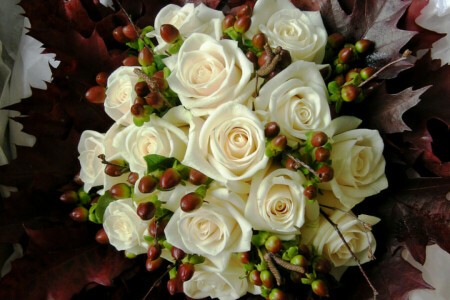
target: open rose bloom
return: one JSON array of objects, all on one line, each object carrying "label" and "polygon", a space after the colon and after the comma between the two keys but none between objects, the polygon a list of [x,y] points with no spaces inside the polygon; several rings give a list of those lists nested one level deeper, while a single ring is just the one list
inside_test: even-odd
[{"label": "open rose bloom", "polygon": [[[196,262],[194,274],[183,281],[184,293],[192,298],[215,297],[222,299],[237,299],[248,292],[266,295],[270,292],[251,277],[249,261],[237,258],[237,253],[252,253],[249,258],[257,261],[273,247],[264,243],[274,236],[283,242],[284,252],[275,251],[288,263],[295,264],[287,249],[298,254],[300,243],[331,263],[332,268],[355,265],[354,259],[330,222],[323,216],[324,212],[338,225],[352,250],[361,263],[366,263],[376,247],[374,236],[364,225],[373,225],[380,220],[367,215],[355,216],[350,210],[365,199],[387,188],[382,140],[377,130],[357,129],[360,121],[352,117],[332,118],[329,92],[320,71],[328,37],[319,12],[302,12],[287,0],[258,0],[254,8],[248,32],[240,35],[241,40],[223,39],[222,23],[225,17],[222,12],[190,3],[182,7],[168,4],[156,17],[154,29],[147,32],[147,37],[156,38],[157,44],[153,51],[155,63],[140,67],[120,67],[109,76],[106,93],[105,112],[116,122],[106,134],[89,131],[83,133],[79,144],[81,175],[86,191],[99,187],[104,195],[91,211],[90,219],[103,225],[111,245],[134,255],[145,253],[157,244],[164,248],[162,256],[173,263],[174,248],[183,251],[187,258],[183,262],[202,257],[201,262]],[[258,70],[268,67],[270,62],[262,67],[251,61],[244,49],[256,33],[263,33],[274,57],[280,49],[290,52],[290,61],[285,65],[277,67],[275,76],[257,75]],[[167,24],[173,25],[179,32],[179,49],[169,55],[173,48],[160,29]],[[317,147],[312,144],[311,137],[314,132],[325,132],[329,139]],[[333,168],[332,179],[326,180],[313,174],[323,166]],[[286,167],[289,160],[303,160],[307,166]],[[317,149],[330,152],[325,161],[318,161]],[[275,133],[267,132],[266,125],[273,121],[279,126]],[[160,262],[149,253],[147,269]],[[148,83],[149,91],[143,95],[136,85]],[[167,85],[155,86],[156,75],[161,80]],[[151,97],[160,97],[162,103],[154,104]],[[257,57],[265,51],[251,48]],[[104,153],[107,162],[101,162],[97,157]],[[260,245],[257,239],[267,233]],[[323,205],[335,207],[326,210]]]}]

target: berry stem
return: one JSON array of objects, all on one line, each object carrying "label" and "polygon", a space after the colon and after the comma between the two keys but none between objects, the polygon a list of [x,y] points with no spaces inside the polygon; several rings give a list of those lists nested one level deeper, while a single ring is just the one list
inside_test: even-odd
[{"label": "berry stem", "polygon": [[378,292],[363,269],[358,258],[356,256],[351,248],[347,242],[339,229],[337,224],[333,222],[327,214],[321,209],[320,208],[320,212],[329,223],[335,230],[338,234],[341,239],[352,256],[357,264],[362,274],[366,280],[373,292],[373,299],[376,300],[377,298]]},{"label": "berry stem", "polygon": [[390,67],[390,66],[399,62],[407,59],[408,57],[412,52],[409,50],[405,50],[401,57],[398,59],[391,62],[387,64],[381,68],[366,80],[361,83],[358,87],[360,88],[362,87],[373,79],[377,77],[378,74]]},{"label": "berry stem", "polygon": [[268,253],[264,254],[264,260],[267,262],[269,270],[270,270],[276,280],[277,286],[280,286],[281,284],[281,275],[279,271],[276,267],[273,260],[271,259],[274,257],[271,252],[266,252]]},{"label": "berry stem", "polygon": [[106,160],[106,158],[104,154],[100,154],[99,156],[98,154],[98,158],[100,158],[103,164],[108,165],[114,166],[120,168],[122,174],[126,173],[130,171],[129,167],[125,166],[117,165],[119,164],[112,163]]},{"label": "berry stem", "polygon": [[287,153],[287,156],[293,160],[294,160],[295,164],[294,167],[295,169],[299,169],[301,167],[305,167],[311,173],[320,181],[321,181],[318,173],[312,168],[309,165],[295,157],[289,153]]},{"label": "berry stem", "polygon": [[170,271],[174,266],[173,264],[168,266],[166,271],[155,281],[147,293],[143,298],[142,300],[145,300],[150,294],[155,287],[159,285],[162,280]]},{"label": "berry stem", "polygon": [[303,274],[307,273],[306,272],[305,268],[290,263],[285,261],[272,253],[268,253],[269,255],[273,260],[276,263],[282,267],[288,270],[297,272]]},{"label": "berry stem", "polygon": [[369,243],[369,257],[371,260],[375,260],[375,257],[372,251],[371,244],[368,233],[368,230],[372,230],[372,226],[369,224],[361,220],[351,213],[342,209],[335,207],[319,204],[320,207],[323,207],[331,210],[338,211],[342,212],[351,217],[357,221],[361,224],[363,228],[367,239]]}]

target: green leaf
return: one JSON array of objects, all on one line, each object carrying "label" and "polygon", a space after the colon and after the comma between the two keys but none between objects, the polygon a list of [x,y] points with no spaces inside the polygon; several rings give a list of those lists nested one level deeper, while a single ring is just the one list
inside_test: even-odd
[{"label": "green leaf", "polygon": [[102,223],[97,217],[95,213],[96,208],[97,210],[98,203],[95,203],[90,207],[89,212],[89,217],[88,217],[90,221],[97,224],[101,224]]},{"label": "green leaf", "polygon": [[[163,59],[169,56],[165,55],[155,55],[154,57],[154,61],[158,70],[163,70],[165,71],[166,66],[163,62]],[[164,72],[164,76],[166,73],[167,72]]]},{"label": "green leaf", "polygon": [[98,221],[103,222],[103,219],[104,213],[108,205],[112,202],[116,201],[117,199],[112,196],[109,191],[106,191],[104,195],[100,197],[97,203],[97,206],[95,210],[95,215]]},{"label": "green leaf", "polygon": [[151,154],[144,157],[144,158],[147,164],[147,173],[150,173],[159,169],[164,169],[171,168],[176,159],[174,158],[170,158],[155,154]]},{"label": "green leaf", "polygon": [[126,43],[127,46],[133,49],[139,50],[139,39],[137,39]]}]

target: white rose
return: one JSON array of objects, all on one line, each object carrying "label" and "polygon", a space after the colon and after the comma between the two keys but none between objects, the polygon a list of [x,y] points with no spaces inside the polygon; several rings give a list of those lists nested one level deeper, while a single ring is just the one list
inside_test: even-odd
[{"label": "white rose", "polygon": [[299,141],[297,139],[306,139],[306,133],[312,131],[321,131],[327,127],[331,121],[330,109],[327,100],[327,90],[322,77],[315,64],[310,62],[300,61],[296,61],[265,84],[261,89],[258,96],[255,100],[255,108],[258,110],[263,110],[267,111],[266,116],[267,121],[277,122],[281,130],[281,134],[285,135],[291,145]]},{"label": "white rose", "polygon": [[104,178],[104,166],[101,162],[97,155],[103,154],[105,151],[103,144],[105,137],[104,135],[94,131],[87,130],[82,133],[78,146],[79,157],[78,157],[81,167],[80,174],[80,178],[84,183],[84,189],[87,193],[92,187],[102,185]]},{"label": "white rose", "polygon": [[387,188],[388,184],[385,173],[385,160],[382,154],[384,146],[383,141],[377,130],[361,129],[352,129],[357,127],[361,121],[356,118],[352,117],[341,117],[332,121],[331,125],[326,131],[332,138],[332,150],[331,154],[332,166],[334,170],[334,178],[332,181],[318,185],[323,189],[332,190],[335,195],[341,202],[345,206],[350,209],[362,201],[367,197],[377,194],[382,190]]},{"label": "white rose", "polygon": [[114,201],[110,203],[106,209],[104,215],[103,227],[108,237],[110,244],[114,246],[118,250],[125,250],[136,255],[144,253],[148,250],[148,245],[144,239],[144,233],[147,228],[149,223],[148,221],[144,221],[137,215],[135,206],[133,204],[133,200],[131,198]]},{"label": "white rose", "polygon": [[[351,249],[362,264],[370,261],[369,248],[374,254],[376,247],[376,242],[372,233],[367,229],[367,234],[362,224],[356,219],[341,211],[323,208],[330,218],[338,227]],[[334,267],[349,266],[355,266],[356,262],[342,240],[337,233],[333,226],[321,215],[318,229],[314,229],[314,234],[309,243],[314,246],[318,253],[322,255],[333,263]],[[330,192],[325,191],[323,195],[318,197],[320,204],[324,204],[332,207],[343,208]],[[357,219],[373,226],[381,220],[376,217],[365,215],[359,215]],[[308,240],[309,233],[305,233],[305,239]]]},{"label": "white rose", "polygon": [[133,104],[133,102],[137,95],[134,89],[135,84],[138,82],[139,78],[133,71],[136,67],[132,67],[122,66],[117,69],[108,77],[106,94],[106,98],[104,104],[105,112],[115,121],[124,125],[128,125],[133,123],[130,109]]},{"label": "white rose", "polygon": [[165,229],[165,235],[168,242],[172,245],[183,250],[187,253],[202,255],[209,259],[220,270],[224,270],[233,252],[244,252],[250,250],[251,244],[252,228],[243,215],[243,210],[245,205],[243,199],[236,194],[224,188],[213,189],[209,188],[205,198],[208,203],[204,203],[200,208],[194,211],[187,213],[178,208],[171,218]]},{"label": "white rose", "polygon": [[327,40],[327,34],[319,11],[309,12],[303,12],[297,8],[288,0],[260,0],[255,3],[252,19],[252,24],[247,34],[249,38],[260,31],[265,34],[271,47],[275,48],[279,46],[290,52],[293,60],[303,60],[321,63],[325,53],[325,48]]},{"label": "white rose", "polygon": [[198,170],[208,176],[220,182],[235,181],[244,181],[249,179],[258,171],[265,168],[269,158],[265,154],[265,147],[264,126],[251,110],[243,105],[235,103],[228,103],[222,105],[214,111],[202,126],[193,130],[189,140],[187,151],[183,163]]},{"label": "white rose", "polygon": [[222,40],[218,41],[204,34],[195,33],[185,40],[178,54],[170,57],[164,60],[165,64],[173,71],[167,79],[169,86],[177,93],[182,104],[193,113],[194,116],[207,115],[220,105],[226,102],[233,102],[244,103],[250,98],[254,88],[254,84],[249,83],[253,70],[253,65],[246,57],[238,45],[236,41],[228,40]]},{"label": "white rose", "polygon": [[163,53],[167,50],[169,45],[160,37],[160,27],[165,24],[170,24],[176,27],[183,39],[194,33],[204,33],[212,37],[217,40],[219,40],[222,34],[221,24],[224,17],[223,12],[209,8],[202,3],[196,7],[195,7],[193,3],[187,3],[182,7],[172,4],[170,4],[161,9],[155,19],[155,30],[146,35],[150,37],[156,37],[159,45],[155,48],[155,52],[159,53]]},{"label": "white rose", "polygon": [[261,171],[256,174],[252,180],[250,193],[245,208],[245,216],[251,222],[253,229],[267,231],[275,233],[281,238],[286,240],[293,239],[295,235],[299,234],[297,228],[301,228],[308,221],[312,222],[317,220],[319,216],[319,206],[317,202],[311,203],[304,197],[303,193],[304,189],[302,185],[307,183],[304,176],[298,172],[292,171],[285,168],[270,168]]},{"label": "white rose", "polygon": [[150,115],[150,121],[139,127],[132,124],[117,134],[113,142],[113,145],[129,164],[132,172],[144,172],[148,169],[144,156],[151,154],[156,154],[168,157],[174,157],[182,162],[187,147],[189,126],[195,124],[191,114],[181,106],[170,109],[162,118],[155,115]]},{"label": "white rose", "polygon": [[217,298],[221,300],[232,300],[237,299],[246,294],[249,288],[249,284],[247,278],[242,278],[245,274],[242,264],[238,261],[236,257],[232,256],[226,268],[220,272],[206,262],[195,266],[195,271],[193,277],[189,280],[183,283],[183,292],[189,297],[196,299],[209,297],[213,298]]}]

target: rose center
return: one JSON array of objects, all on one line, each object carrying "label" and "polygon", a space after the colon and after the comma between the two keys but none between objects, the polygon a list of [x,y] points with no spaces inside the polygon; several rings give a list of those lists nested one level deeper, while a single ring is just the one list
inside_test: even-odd
[{"label": "rose center", "polygon": [[113,225],[113,232],[117,235],[119,240],[126,242],[131,242],[132,240],[132,229],[129,223],[130,222],[123,221],[121,222],[114,222]]}]

